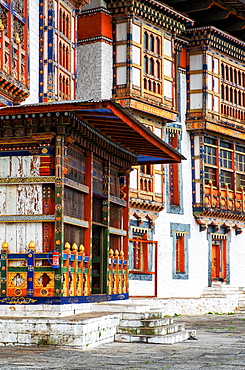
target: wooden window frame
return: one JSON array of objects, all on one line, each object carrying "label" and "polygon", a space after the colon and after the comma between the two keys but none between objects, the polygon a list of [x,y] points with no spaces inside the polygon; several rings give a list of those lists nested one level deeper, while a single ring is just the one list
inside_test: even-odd
[{"label": "wooden window frame", "polygon": [[[226,142],[223,140],[215,139],[215,143],[204,142],[204,183],[207,185],[211,185],[218,188],[223,189],[228,188],[233,191],[239,191],[244,188],[245,182],[245,146],[238,144]],[[208,148],[212,148],[213,153],[207,153]]]},{"label": "wooden window frame", "polygon": [[[143,238],[136,238],[136,237],[129,240],[130,243],[132,243],[133,251],[133,259],[131,267],[132,267],[129,273],[154,275],[155,273],[156,264],[157,252],[158,243],[159,242],[150,240],[144,239],[144,235]],[[152,270],[149,269],[149,245],[152,245],[153,250],[154,248],[155,261],[152,266]]]},{"label": "wooden window frame", "polygon": [[170,223],[170,228],[171,232],[170,234],[173,239],[173,252],[172,259],[173,263],[172,270],[173,268],[172,275],[172,279],[178,279],[189,280],[189,261],[188,244],[188,240],[190,237],[190,224]]}]

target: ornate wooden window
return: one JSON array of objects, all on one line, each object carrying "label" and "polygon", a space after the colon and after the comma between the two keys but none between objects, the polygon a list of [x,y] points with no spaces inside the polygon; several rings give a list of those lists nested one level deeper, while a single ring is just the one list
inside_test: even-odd
[{"label": "ornate wooden window", "polygon": [[243,120],[245,119],[245,95],[244,91],[245,83],[245,74],[242,69],[242,66],[233,64],[228,64],[222,61],[221,64],[221,109],[221,113],[225,116],[233,117],[234,119]]},{"label": "ornate wooden window", "polygon": [[219,59],[211,55],[207,54],[207,88],[208,92],[207,97],[207,109],[212,111],[219,112],[220,112],[220,87],[219,68],[220,70],[219,63]]},{"label": "ornate wooden window", "polygon": [[[69,3],[65,4],[62,0],[57,0],[54,15],[54,19],[51,28],[51,20],[48,8],[44,6],[42,16],[43,28],[39,31],[41,32],[40,37],[42,46],[41,48],[40,59],[42,59],[43,69],[41,76],[40,88],[40,101],[55,100],[70,100],[75,99],[76,83],[75,84],[76,66],[76,18],[75,11]],[[50,57],[48,60],[47,55],[54,55],[54,60]]]},{"label": "ornate wooden window", "polygon": [[204,137],[204,182],[208,185],[212,184],[214,187],[227,188],[238,191],[245,186],[245,147],[238,144],[236,145],[222,140]]},{"label": "ornate wooden window", "polygon": [[217,161],[218,155],[218,147],[217,142],[215,139],[209,138],[205,138],[204,141],[205,142],[204,149],[204,161],[205,165],[204,170],[204,180],[206,184],[212,183],[215,186],[217,186],[217,177],[218,165]]},{"label": "ornate wooden window", "polygon": [[[174,74],[172,50],[172,40],[167,38],[163,31],[158,30],[151,28],[147,25],[128,22],[116,24],[115,51],[115,82],[114,86],[116,95],[125,95],[125,87],[131,89],[132,93],[142,97],[148,100],[150,99],[158,103],[162,103],[169,107],[173,107],[174,103]],[[129,55],[131,55],[131,66],[130,70],[127,68]],[[130,43],[128,41],[129,30],[132,32]]]}]

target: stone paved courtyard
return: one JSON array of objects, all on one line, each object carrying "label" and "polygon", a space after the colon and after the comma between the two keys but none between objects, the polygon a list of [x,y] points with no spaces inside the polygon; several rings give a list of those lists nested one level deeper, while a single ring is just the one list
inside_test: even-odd
[{"label": "stone paved courtyard", "polygon": [[229,370],[233,369],[236,370],[245,369],[245,315],[218,315],[214,313],[201,316],[180,316],[175,318],[175,322],[185,322],[187,329],[196,330],[197,332],[196,340],[188,340],[179,344],[169,345],[156,345],[131,343],[127,344],[119,343],[113,343],[85,351],[77,348],[53,347],[15,347],[11,346],[5,347],[0,347],[0,369],[16,369],[20,370],[29,369],[84,369],[88,370],[97,369],[102,369],[109,370],[113,369],[124,370],[129,369],[134,370],[139,369],[170,370],[195,370],[202,369]]}]

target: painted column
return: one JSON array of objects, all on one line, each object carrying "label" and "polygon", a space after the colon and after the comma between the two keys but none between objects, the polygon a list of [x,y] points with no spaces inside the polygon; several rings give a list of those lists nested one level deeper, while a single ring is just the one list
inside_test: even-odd
[{"label": "painted column", "polygon": [[59,268],[55,269],[55,296],[62,296],[62,269],[63,261],[62,254],[64,247],[64,172],[63,168],[64,156],[64,135],[57,135],[56,137],[55,170],[55,178],[56,176],[55,183],[55,242],[54,249],[60,253],[60,264]]}]

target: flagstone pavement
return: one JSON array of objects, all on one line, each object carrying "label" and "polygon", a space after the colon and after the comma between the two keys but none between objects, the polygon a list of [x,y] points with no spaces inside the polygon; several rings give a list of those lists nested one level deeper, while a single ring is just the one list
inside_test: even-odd
[{"label": "flagstone pavement", "polygon": [[226,370],[236,370],[245,369],[245,315],[240,314],[220,315],[214,313],[201,316],[179,316],[174,319],[175,323],[180,322],[186,322],[186,329],[196,330],[196,339],[192,338],[181,343],[172,345],[160,345],[136,343],[110,343],[93,349],[83,350],[75,348],[44,346],[35,347],[18,347],[14,346],[0,347],[0,369],[12,370],[41,369],[45,370],[58,369],[70,370],[81,369],[92,370],[97,369],[114,370],[135,370],[139,369],[170,370],[197,370],[201,369]]}]

